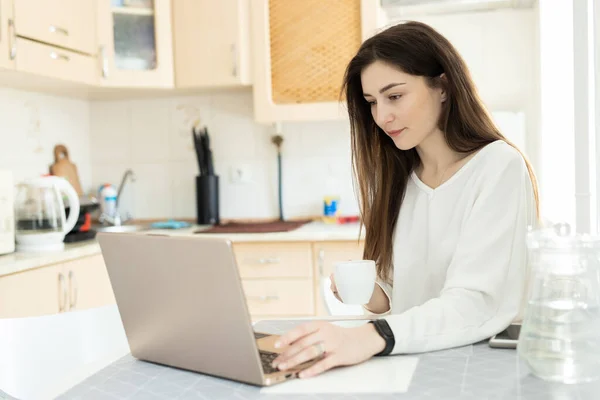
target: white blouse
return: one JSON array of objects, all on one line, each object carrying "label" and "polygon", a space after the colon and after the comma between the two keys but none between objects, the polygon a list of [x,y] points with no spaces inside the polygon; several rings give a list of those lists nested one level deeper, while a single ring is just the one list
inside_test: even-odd
[{"label": "white blouse", "polygon": [[528,276],[526,238],[528,227],[535,225],[536,211],[532,187],[525,161],[519,152],[503,141],[498,140],[486,146],[477,153],[448,180],[435,189],[428,187],[413,172],[407,183],[406,194],[401,206],[393,241],[393,286],[378,282],[390,299],[391,310],[384,314],[395,336],[395,345],[392,354],[430,351],[475,343],[494,335],[520,317],[523,305],[526,280]]}]

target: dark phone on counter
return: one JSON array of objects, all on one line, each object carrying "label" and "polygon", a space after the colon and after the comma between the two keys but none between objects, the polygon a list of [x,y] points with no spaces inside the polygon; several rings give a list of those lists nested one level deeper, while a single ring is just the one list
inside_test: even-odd
[{"label": "dark phone on counter", "polygon": [[495,348],[499,348],[516,349],[521,328],[521,324],[512,324],[501,332],[494,336],[489,340],[489,346]]}]

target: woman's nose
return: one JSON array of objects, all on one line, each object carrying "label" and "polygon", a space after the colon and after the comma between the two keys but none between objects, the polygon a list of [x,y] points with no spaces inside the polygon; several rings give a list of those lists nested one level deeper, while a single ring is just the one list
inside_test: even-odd
[{"label": "woman's nose", "polygon": [[382,106],[378,106],[376,112],[376,123],[380,126],[384,126],[389,123],[393,121],[395,117],[393,112],[390,107]]}]

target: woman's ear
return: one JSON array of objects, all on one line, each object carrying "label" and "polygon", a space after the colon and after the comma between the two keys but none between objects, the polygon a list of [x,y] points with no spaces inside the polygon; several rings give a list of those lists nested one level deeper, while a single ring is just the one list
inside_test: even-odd
[{"label": "woman's ear", "polygon": [[440,81],[441,93],[440,92],[441,97],[441,101],[442,103],[446,101],[447,99],[447,88],[448,82],[445,73],[442,73],[439,77]]}]

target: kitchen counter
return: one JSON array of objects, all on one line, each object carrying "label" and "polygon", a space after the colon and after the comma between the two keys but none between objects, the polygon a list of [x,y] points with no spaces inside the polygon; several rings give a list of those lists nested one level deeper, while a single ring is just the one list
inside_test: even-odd
[{"label": "kitchen counter", "polygon": [[[312,222],[292,231],[287,232],[257,233],[195,234],[196,231],[209,228],[211,226],[201,225],[193,225],[187,228],[174,230],[170,229],[154,229],[134,232],[130,234],[162,234],[176,236],[217,237],[225,237],[234,242],[263,242],[308,241],[356,241],[359,237],[359,223],[337,225],[318,222]],[[11,274],[92,255],[100,254],[102,250],[95,239],[83,242],[65,245],[65,249],[59,252],[45,253],[21,253],[17,252],[0,256],[0,276]],[[364,239],[364,232],[361,232],[361,239]]]},{"label": "kitchen counter", "polygon": [[[360,235],[361,239],[364,239],[364,232],[359,232],[359,223],[339,224],[327,224],[320,222],[311,222],[291,231],[287,232],[257,233],[217,233],[195,234],[199,237],[226,237],[233,242],[267,242],[290,241],[347,241],[358,240]],[[143,233],[149,233],[173,235],[194,235],[196,231],[210,228],[210,226],[195,225],[188,228],[173,230],[164,230],[156,229],[140,232]]]},{"label": "kitchen counter", "polygon": [[45,266],[64,262],[83,257],[98,254],[101,252],[99,244],[94,240],[70,244],[65,244],[65,249],[58,252],[36,253],[26,253],[16,252],[4,255],[0,255],[0,276],[11,274]]}]

